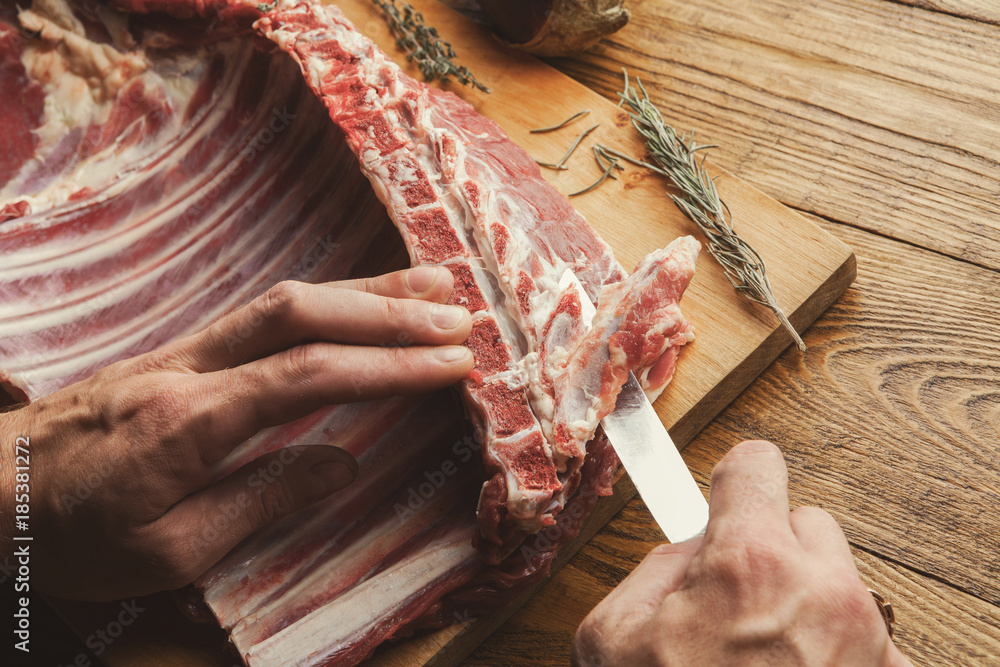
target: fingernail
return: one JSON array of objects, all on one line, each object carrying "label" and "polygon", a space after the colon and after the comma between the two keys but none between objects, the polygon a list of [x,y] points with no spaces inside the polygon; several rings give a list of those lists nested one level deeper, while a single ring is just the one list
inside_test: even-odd
[{"label": "fingernail", "polygon": [[450,363],[464,362],[470,357],[471,353],[468,349],[462,346],[443,346],[436,348],[435,352],[438,359],[443,362]]},{"label": "fingernail", "polygon": [[405,275],[406,282],[409,289],[415,293],[422,293],[428,291],[437,279],[439,271],[436,267],[416,267],[408,271]]},{"label": "fingernail", "polygon": [[462,307],[437,304],[431,305],[431,318],[434,325],[442,329],[455,329],[463,320],[466,312]]},{"label": "fingernail", "polygon": [[314,480],[315,498],[324,497],[351,484],[356,476],[355,471],[343,463],[330,461],[314,464],[310,469],[310,474]]}]

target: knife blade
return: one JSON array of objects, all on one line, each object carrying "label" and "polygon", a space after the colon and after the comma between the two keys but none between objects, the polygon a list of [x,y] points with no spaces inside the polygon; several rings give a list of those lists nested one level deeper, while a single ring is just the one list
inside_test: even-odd
[{"label": "knife blade", "polygon": [[[605,433],[656,522],[671,543],[685,541],[703,532],[708,522],[708,503],[687,467],[665,427],[650,403],[634,375],[631,371],[617,398],[615,409],[601,421]],[[590,327],[596,310],[575,274],[567,268],[559,282],[560,291],[574,284],[580,296],[582,321]]]},{"label": "knife blade", "polygon": [[614,411],[602,420],[604,430],[622,463],[658,525],[671,543],[685,541],[703,532],[708,522],[708,504],[671,438],[641,388],[632,372],[619,394]]}]

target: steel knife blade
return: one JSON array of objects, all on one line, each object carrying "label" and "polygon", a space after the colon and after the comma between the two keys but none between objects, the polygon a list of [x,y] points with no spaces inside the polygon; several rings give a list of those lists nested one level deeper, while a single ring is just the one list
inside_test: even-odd
[{"label": "steel knife blade", "polygon": [[[615,409],[601,423],[608,438],[638,491],[661,529],[671,543],[685,541],[703,532],[708,522],[708,503],[687,467],[669,434],[650,403],[632,372],[618,396]],[[559,282],[560,291],[573,284],[580,296],[582,320],[590,327],[596,309],[572,270],[566,269]]]},{"label": "steel knife blade", "polygon": [[604,430],[622,463],[658,525],[671,543],[685,541],[703,532],[708,522],[708,504],[675,445],[633,374],[629,372],[629,378],[618,395],[615,410],[601,421]]}]

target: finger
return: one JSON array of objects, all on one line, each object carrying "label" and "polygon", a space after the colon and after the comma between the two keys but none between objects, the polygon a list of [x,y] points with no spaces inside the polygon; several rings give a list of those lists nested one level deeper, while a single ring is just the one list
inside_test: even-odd
[{"label": "finger", "polygon": [[185,340],[174,351],[186,361],[189,368],[198,372],[210,372],[258,359],[306,342],[314,341],[374,345],[433,345],[456,344],[463,342],[471,330],[471,317],[466,309],[417,299],[397,299],[352,289],[339,289],[329,286],[286,281],[276,285],[246,306],[228,315],[199,334]]},{"label": "finger", "polygon": [[301,509],[349,485],[357,477],[357,463],[349,453],[339,448],[326,445],[307,445],[285,448],[259,457],[218,482],[180,502],[149,528],[167,543],[161,547],[172,576],[186,583],[206,570],[250,534],[272,521]]},{"label": "finger", "polygon": [[854,558],[847,539],[837,522],[828,512],[816,507],[801,507],[790,513],[790,526],[803,549],[814,555],[854,566]]},{"label": "finger", "polygon": [[709,521],[706,534],[710,537],[723,533],[727,533],[771,525],[791,536],[787,490],[787,469],[781,452],[774,444],[764,441],[746,441],[734,447],[714,468],[711,483]]},{"label": "finger", "polygon": [[643,617],[653,612],[672,593],[680,587],[690,562],[702,544],[703,536],[698,536],[685,542],[660,545],[652,550],[628,577],[613,590],[599,605],[600,615],[619,620],[637,616]]},{"label": "finger", "polygon": [[236,445],[263,428],[291,421],[327,405],[375,399],[395,395],[422,393],[450,386],[467,376],[473,367],[472,353],[464,346],[413,347],[409,348],[348,346],[324,343],[310,343],[234,368],[198,376],[199,410],[204,433],[202,456],[207,460],[218,460]]},{"label": "finger", "polygon": [[400,271],[373,277],[325,283],[325,285],[336,288],[356,290],[387,297],[402,299],[418,299],[445,304],[453,291],[453,274],[444,267],[427,266]]}]

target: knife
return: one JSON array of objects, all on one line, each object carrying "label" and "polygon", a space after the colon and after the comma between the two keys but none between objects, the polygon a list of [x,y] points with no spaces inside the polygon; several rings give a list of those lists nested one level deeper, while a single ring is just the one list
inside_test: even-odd
[{"label": "knife", "polygon": [[685,541],[705,531],[708,520],[708,504],[664,426],[646,397],[632,372],[618,396],[615,409],[601,421],[602,426],[618,456],[655,520],[671,543]]},{"label": "knife", "polygon": [[[605,433],[656,522],[671,543],[682,542],[703,533],[708,521],[708,504],[664,426],[646,396],[634,375],[631,371],[617,398],[615,409],[601,421]],[[560,290],[574,283],[580,295],[582,320],[589,327],[596,310],[574,273],[567,268],[559,282]]]}]

